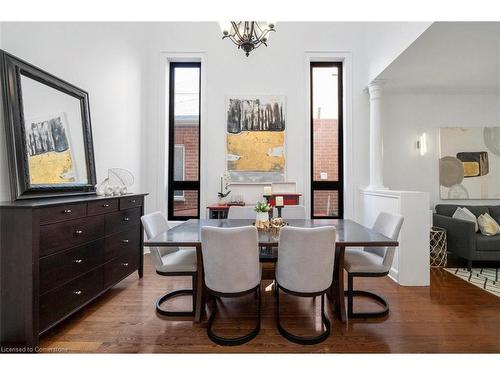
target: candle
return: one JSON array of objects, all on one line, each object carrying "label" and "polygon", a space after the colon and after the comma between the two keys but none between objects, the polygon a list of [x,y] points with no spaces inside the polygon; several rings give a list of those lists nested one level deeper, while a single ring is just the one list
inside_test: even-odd
[{"label": "candle", "polygon": [[277,207],[281,207],[284,206],[283,197],[281,196],[277,196],[276,199],[276,205]]},{"label": "candle", "polygon": [[264,189],[264,196],[271,196],[272,194],[272,188],[269,186],[265,186]]}]

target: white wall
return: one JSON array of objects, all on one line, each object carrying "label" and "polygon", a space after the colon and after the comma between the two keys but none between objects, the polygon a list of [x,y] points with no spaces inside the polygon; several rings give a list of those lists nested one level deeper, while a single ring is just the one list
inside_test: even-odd
[{"label": "white wall", "polygon": [[369,81],[373,80],[409,46],[433,23],[431,22],[411,22],[407,23],[393,22],[370,23],[370,29],[367,34],[367,48],[370,49],[369,56],[370,54],[369,71]]},{"label": "white wall", "polygon": [[[348,105],[352,115],[351,132],[354,142],[351,149],[346,150],[349,156],[345,161],[347,168],[352,168],[351,184],[355,187],[365,186],[368,182],[368,100],[364,89],[369,80],[368,73],[372,55],[384,42],[390,44],[388,40],[377,41],[367,37],[380,29],[380,24],[366,23],[278,23],[277,32],[272,35],[268,48],[262,47],[246,57],[230,41],[221,41],[217,23],[163,23],[147,25],[148,41],[144,43],[148,60],[146,70],[148,86],[152,89],[145,93],[144,101],[148,107],[145,113],[144,123],[152,126],[152,131],[145,134],[143,141],[144,159],[152,162],[155,167],[148,169],[143,177],[148,191],[152,192],[151,208],[163,208],[165,191],[158,184],[156,172],[161,164],[159,140],[164,139],[162,129],[165,125],[162,121],[163,98],[161,94],[163,82],[161,70],[161,52],[204,52],[207,60],[207,81],[206,116],[207,138],[202,146],[205,159],[202,165],[206,168],[204,186],[206,201],[201,203],[202,207],[217,200],[218,178],[225,168],[225,100],[227,95],[265,93],[287,95],[287,180],[297,182],[298,190],[305,195],[305,203],[308,204],[309,148],[307,137],[309,126],[307,97],[308,85],[305,64],[306,52],[331,52],[352,54],[352,76],[345,79],[352,93],[352,102]],[[249,203],[261,197],[262,186],[232,186],[233,193],[242,193]],[[356,209],[356,193],[346,191],[346,217],[351,217]],[[387,27],[399,31],[406,26],[394,23]],[[398,40],[398,33],[393,33],[393,39]],[[406,43],[410,43],[411,38],[405,36]]]},{"label": "white wall", "polygon": [[[160,170],[161,160],[158,140],[164,139],[162,130],[165,126],[161,118],[162,104],[161,90],[162,80],[160,51],[173,52],[205,52],[207,67],[207,89],[205,123],[207,136],[202,145],[202,154],[206,157],[202,163],[206,201],[201,203],[202,208],[209,203],[216,202],[220,175],[225,169],[225,99],[230,94],[285,94],[287,102],[287,130],[286,149],[287,180],[297,182],[299,191],[305,193],[304,188],[308,176],[309,160],[308,145],[305,136],[309,128],[305,60],[305,51],[350,51],[353,55],[353,108],[354,116],[352,129],[360,145],[368,140],[365,128],[368,118],[366,95],[363,91],[367,78],[367,66],[365,53],[363,28],[356,24],[331,24],[279,23],[276,34],[272,36],[269,46],[253,51],[248,58],[229,41],[221,41],[217,23],[163,23],[147,25],[148,40],[145,44],[148,61],[146,73],[150,89],[146,94],[145,102],[147,106],[144,123],[151,124],[151,131],[144,136],[144,158],[155,164],[144,177],[147,188],[158,201],[152,203],[152,207],[162,208],[164,192],[156,184],[156,171]],[[355,156],[354,164],[359,166],[355,180],[360,184],[364,184],[367,173],[367,153],[364,145]],[[262,186],[247,186],[230,186],[234,193],[242,193],[248,203],[261,198]]]},{"label": "white wall", "polygon": [[[137,25],[114,23],[3,23],[3,49],[89,92],[96,165],[98,181],[107,176],[107,169],[113,167],[122,167],[128,169],[138,178],[131,191],[139,191],[143,189],[140,183],[141,159],[141,111],[142,107],[141,94],[143,90],[141,56],[137,36]],[[0,134],[0,200],[9,199],[8,176],[6,165],[5,133],[2,127]]]},{"label": "white wall", "polygon": [[[205,128],[206,138],[202,144],[203,192],[206,199],[200,203],[204,214],[204,205],[217,201],[218,179],[225,168],[225,100],[227,95],[264,93],[285,94],[287,99],[287,179],[298,183],[298,188],[308,199],[309,159],[309,145],[305,136],[309,127],[305,52],[329,52],[349,55],[352,59],[352,75],[344,78],[352,94],[352,102],[348,104],[352,119],[349,131],[352,135],[353,143],[345,163],[353,172],[349,182],[354,188],[353,192],[346,191],[346,205],[353,208],[345,212],[348,218],[356,208],[357,188],[368,185],[368,98],[364,89],[371,76],[370,72],[379,71],[405,48],[425,25],[421,24],[393,23],[278,23],[277,31],[271,38],[269,47],[262,47],[246,57],[229,41],[222,41],[218,23],[9,23],[4,25],[3,34],[4,49],[90,92],[90,101],[98,178],[103,179],[109,167],[123,167],[132,171],[138,180],[132,190],[150,192],[147,202],[147,211],[165,207],[165,187],[161,185],[159,171],[164,162],[161,150],[166,142],[164,115],[165,105],[163,93],[165,84],[161,52],[203,52],[206,58],[207,74]],[[9,196],[5,161],[4,130],[0,134],[1,175],[0,190],[3,199]],[[233,187],[235,193],[242,192],[248,201],[254,201],[261,194],[262,186]]]},{"label": "white wall", "polygon": [[[401,190],[415,190],[429,192],[431,208],[438,203],[463,203],[464,201],[440,200],[439,195],[439,127],[471,127],[500,126],[500,91],[484,90],[436,90],[430,91],[422,91],[384,93],[382,97],[382,115],[384,138],[384,183],[392,189]],[[428,142],[428,153],[421,157],[416,147],[417,137],[426,131]],[[468,200],[467,204],[500,204],[500,200],[478,201]]]}]

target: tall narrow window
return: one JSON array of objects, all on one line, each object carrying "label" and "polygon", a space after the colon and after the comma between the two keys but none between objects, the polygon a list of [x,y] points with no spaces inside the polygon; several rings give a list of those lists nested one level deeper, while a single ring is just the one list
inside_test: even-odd
[{"label": "tall narrow window", "polygon": [[199,218],[200,166],[200,83],[201,63],[171,62],[170,66],[169,81],[169,158],[168,181],[168,220],[186,220],[192,218]]},{"label": "tall narrow window", "polygon": [[342,62],[312,62],[310,66],[311,78],[310,87],[311,95],[311,218],[343,218],[343,152],[342,105],[343,101],[342,94]]}]

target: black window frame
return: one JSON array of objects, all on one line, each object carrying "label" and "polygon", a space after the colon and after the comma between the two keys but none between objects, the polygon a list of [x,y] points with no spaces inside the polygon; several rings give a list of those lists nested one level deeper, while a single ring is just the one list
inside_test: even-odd
[{"label": "black window frame", "polygon": [[[343,219],[344,215],[344,165],[343,122],[343,63],[338,61],[324,62],[315,62],[311,61],[310,64],[310,141],[310,179],[311,183],[310,190],[311,212],[311,219]],[[338,181],[314,181],[314,132],[313,83],[313,69],[316,67],[337,67],[338,71]],[[314,191],[338,191],[338,216],[314,216]]]},{"label": "black window frame", "polygon": [[[202,71],[201,66],[201,62],[169,62],[169,69],[169,117],[168,168],[168,190],[167,194],[168,204],[168,220],[172,220],[183,221],[191,219],[200,219],[200,187],[201,165],[201,77]],[[199,104],[198,127],[198,180],[182,181],[175,181],[174,176],[174,163],[175,141],[175,72],[176,68],[199,68]],[[197,216],[176,216],[174,210],[174,191],[179,190],[190,191],[197,190]]]}]

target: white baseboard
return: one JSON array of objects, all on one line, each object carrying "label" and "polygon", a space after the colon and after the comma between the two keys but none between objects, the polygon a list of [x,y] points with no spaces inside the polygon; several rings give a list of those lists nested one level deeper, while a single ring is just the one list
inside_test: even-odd
[{"label": "white baseboard", "polygon": [[399,277],[398,270],[392,267],[391,268],[389,272],[389,275],[388,275],[394,282],[398,283]]}]

